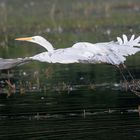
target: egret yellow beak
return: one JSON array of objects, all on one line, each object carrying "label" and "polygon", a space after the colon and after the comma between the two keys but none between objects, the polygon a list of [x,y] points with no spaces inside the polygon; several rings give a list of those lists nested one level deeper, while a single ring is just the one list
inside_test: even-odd
[{"label": "egret yellow beak", "polygon": [[14,40],[23,41],[31,41],[32,39],[32,37],[25,37],[23,38],[17,38]]}]

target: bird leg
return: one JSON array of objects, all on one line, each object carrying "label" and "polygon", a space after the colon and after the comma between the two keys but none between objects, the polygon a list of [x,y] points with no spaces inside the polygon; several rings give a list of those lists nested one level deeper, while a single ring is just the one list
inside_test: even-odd
[{"label": "bird leg", "polygon": [[123,73],[122,66],[120,65],[116,65],[116,66],[119,70],[125,82],[126,81],[127,83],[127,80]]},{"label": "bird leg", "polygon": [[122,64],[124,69],[125,69],[131,78],[134,83],[134,78],[131,73],[128,69],[126,65]]},{"label": "bird leg", "polygon": [[[123,78],[126,83],[127,84],[128,84],[130,91],[134,93],[136,95],[140,97],[140,93],[137,88],[138,84],[137,81],[135,81],[132,75],[125,65],[123,64],[119,64],[121,65],[117,65],[117,67],[119,70]],[[132,83],[131,80],[129,83],[128,81],[126,77],[125,77],[123,73],[123,69],[125,69],[131,78],[132,79]]]},{"label": "bird leg", "polygon": [[123,85],[122,83],[122,88],[124,84],[125,88],[126,92],[128,89],[128,82],[126,78],[123,73],[123,71],[119,65],[117,65],[117,69],[118,68],[120,73],[122,76],[124,80]]}]

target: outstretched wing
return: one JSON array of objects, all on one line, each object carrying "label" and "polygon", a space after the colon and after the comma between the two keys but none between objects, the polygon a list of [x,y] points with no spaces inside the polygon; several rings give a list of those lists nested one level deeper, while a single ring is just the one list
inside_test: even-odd
[{"label": "outstretched wing", "polygon": [[10,59],[6,59],[0,58],[0,70],[9,69],[10,69],[17,66],[21,65],[30,61],[32,60],[29,58],[22,58]]},{"label": "outstretched wing", "polygon": [[135,39],[133,38],[136,36],[132,35],[129,41],[126,35],[123,35],[122,38],[118,37],[116,42],[110,42],[98,43],[94,44],[86,42],[82,42],[74,44],[71,49],[73,49],[70,51],[74,51],[77,50],[77,54],[79,49],[79,54],[77,55],[81,55],[81,58],[79,60],[80,62],[97,63],[107,63],[115,65],[118,65],[122,63],[126,60],[126,56],[132,55],[139,51],[140,51],[140,48],[134,46],[140,46],[140,36]]}]

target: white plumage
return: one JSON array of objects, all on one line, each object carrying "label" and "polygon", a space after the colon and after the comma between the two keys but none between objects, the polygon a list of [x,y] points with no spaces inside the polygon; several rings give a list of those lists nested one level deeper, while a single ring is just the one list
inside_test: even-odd
[{"label": "white plumage", "polygon": [[58,63],[66,64],[73,63],[90,63],[94,64],[99,63],[105,63],[114,65],[119,66],[117,65],[123,64],[126,59],[127,56],[132,55],[139,51],[140,51],[140,36],[136,38],[133,34],[129,40],[128,39],[126,35],[122,35],[122,39],[121,37],[117,37],[117,41],[106,42],[100,43],[95,43],[95,44],[87,42],[79,42],[75,44],[71,47],[63,49],[54,49],[51,43],[42,37],[41,36],[37,36],[22,38],[18,38],[15,40],[27,41],[39,44],[40,45],[46,49],[47,51],[44,52],[33,56],[32,57],[28,57],[17,59],[0,59],[0,69],[4,69],[11,68],[29,61],[34,60],[41,61],[39,62]]},{"label": "white plumage", "polygon": [[125,62],[127,56],[132,55],[139,51],[140,51],[140,48],[137,47],[140,46],[140,36],[135,39],[135,37],[136,36],[132,35],[129,41],[126,35],[123,35],[122,38],[118,37],[116,42],[113,41],[109,42],[98,43],[94,44],[86,42],[80,42],[75,44],[71,47],[63,49],[57,49],[55,50],[50,42],[49,42],[42,37],[40,36],[35,36],[27,38],[19,38],[15,40],[17,40],[28,41],[36,43],[44,47],[47,51],[36,55],[31,57],[30,58],[30,59],[39,61],[43,62],[54,63],[61,63],[65,64],[72,63],[94,63],[92,64],[101,63],[106,63],[114,65],[118,65],[124,63],[124,60]]}]

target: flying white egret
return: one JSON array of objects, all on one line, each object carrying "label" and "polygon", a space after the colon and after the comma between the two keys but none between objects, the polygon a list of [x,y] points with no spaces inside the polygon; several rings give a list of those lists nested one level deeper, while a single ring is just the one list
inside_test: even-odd
[{"label": "flying white egret", "polygon": [[81,42],[75,43],[72,47],[61,49],[54,49],[51,43],[42,37],[41,36],[37,36],[20,38],[16,38],[15,40],[23,41],[27,41],[39,44],[40,45],[46,49],[47,51],[38,54],[31,57],[20,58],[14,59],[0,59],[0,69],[8,69],[32,60],[36,60],[41,62],[56,63],[68,64],[71,63],[90,63],[94,64],[101,63],[105,63],[114,65],[118,67],[120,64],[124,64],[124,60],[125,61],[127,56],[132,55],[139,51],[140,51],[140,48],[138,48],[140,45],[140,36],[136,38],[135,39],[135,35],[133,35],[131,37],[129,41],[126,35],[122,35],[122,38],[118,37],[117,36],[117,41],[106,42],[98,43],[93,44],[88,42]]},{"label": "flying white egret", "polygon": [[51,43],[44,38],[40,36],[27,37],[21,38],[17,38],[14,40],[27,41],[35,43],[36,43],[40,45],[46,49],[46,51],[38,54],[31,57],[20,58],[14,59],[4,59],[0,58],[0,69],[8,69],[32,60],[36,60],[41,62],[56,63],[68,64],[71,63],[90,63],[94,64],[101,63],[105,63],[114,65],[118,67],[119,65],[124,64],[124,60],[125,61],[127,56],[132,55],[139,51],[140,51],[140,48],[137,47],[140,46],[140,36],[136,38],[135,39],[135,35],[133,35],[131,37],[129,41],[126,35],[122,35],[122,38],[118,37],[117,36],[117,41],[106,42],[98,43],[93,44],[88,42],[81,42],[75,43],[72,47],[61,49],[54,49]]},{"label": "flying white egret", "polygon": [[[132,35],[129,41],[126,35],[123,35],[122,38],[118,37],[116,42],[113,41],[109,42],[98,43],[94,44],[87,42],[79,42],[75,44],[71,47],[62,49],[54,49],[51,43],[42,37],[41,36],[37,36],[21,38],[16,38],[15,40],[23,41],[27,41],[39,44],[40,45],[46,49],[47,51],[44,52],[28,58],[30,59],[28,60],[35,60],[43,62],[54,63],[60,63],[64,64],[75,63],[90,63],[94,64],[99,63],[106,63],[118,66],[118,65],[123,64],[126,59],[127,56],[132,55],[139,51],[140,51],[140,48],[137,47],[140,46],[140,36],[135,39],[134,37],[136,36]],[[27,62],[27,57],[26,60]]]}]

